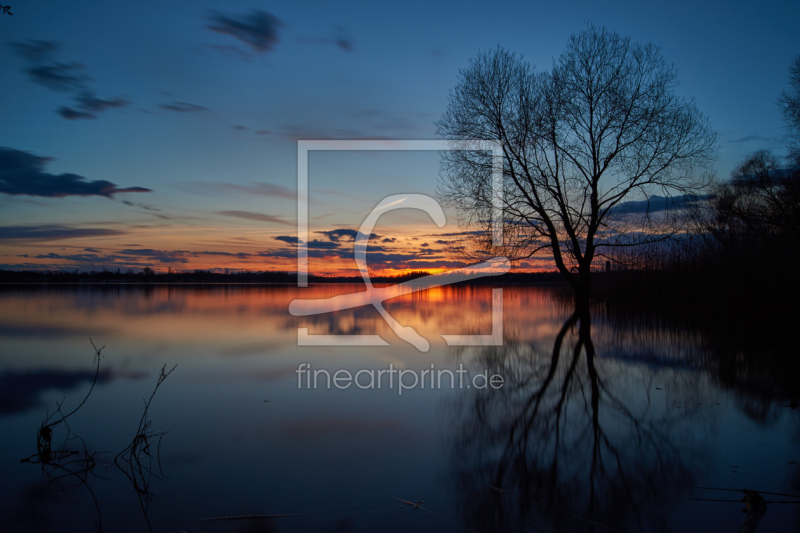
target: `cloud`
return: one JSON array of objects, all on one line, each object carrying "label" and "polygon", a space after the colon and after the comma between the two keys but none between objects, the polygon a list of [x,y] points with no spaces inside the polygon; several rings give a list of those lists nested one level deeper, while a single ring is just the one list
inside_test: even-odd
[{"label": "cloud", "polygon": [[119,252],[121,254],[139,257],[144,257],[164,263],[188,263],[188,258],[184,256],[185,252],[183,251],[172,251],[148,249],[126,249]]},{"label": "cloud", "polygon": [[214,182],[189,182],[188,186],[195,191],[198,189],[209,189],[217,193],[221,190],[229,190],[259,195],[297,200],[298,196],[297,192],[293,189],[269,183],[259,183],[255,182],[250,185],[241,185],[228,183]]},{"label": "cloud", "polygon": [[274,239],[285,242],[292,245],[297,245],[298,243],[298,238],[294,236],[278,236]]},{"label": "cloud", "polygon": [[264,53],[272,50],[279,41],[277,30],[283,26],[283,22],[275,16],[259,9],[253,9],[250,13],[236,17],[228,16],[215,11],[208,18],[213,22],[206,27],[215,32],[235,38],[248,46],[257,53]]},{"label": "cloud", "polygon": [[[343,240],[346,242],[353,242],[357,239],[360,232],[351,229],[343,228],[326,231],[317,231],[317,233],[326,235],[330,241],[338,243]],[[369,236],[370,240],[377,240],[381,238],[381,236],[373,233]]]},{"label": "cloud", "polygon": [[64,118],[68,120],[88,119],[92,119],[96,118],[96,115],[76,110],[70,107],[66,106],[60,106],[56,112]]},{"label": "cloud", "polygon": [[149,189],[141,187],[118,188],[116,184],[105,180],[88,181],[82,176],[70,173],[56,175],[44,172],[45,166],[53,159],[48,157],[40,157],[24,151],[0,147],[0,193],[11,195],[22,195],[48,197],[87,196],[97,196],[112,197],[116,194],[138,192],[153,192]]},{"label": "cloud", "polygon": [[103,228],[77,228],[55,224],[48,225],[26,226],[0,226],[0,241],[24,240],[35,241],[47,241],[77,238],[104,237],[122,235],[127,232]]},{"label": "cloud", "polygon": [[124,107],[130,103],[126,100],[121,98],[115,98],[108,100],[99,99],[92,91],[87,90],[74,98],[81,109],[96,113],[104,111],[108,109]]},{"label": "cloud", "polygon": [[301,38],[300,37],[299,42],[316,44],[333,45],[346,52],[353,52],[355,44],[354,40],[344,28],[337,26],[335,28],[335,34],[331,37]]},{"label": "cloud", "polygon": [[176,101],[169,104],[162,104],[158,107],[165,110],[185,113],[190,112],[207,111],[208,108],[201,106],[189,103]]},{"label": "cloud", "polygon": [[57,53],[60,47],[56,42],[38,41],[18,42],[10,43],[10,45],[20,56],[28,61],[30,65],[25,71],[33,82],[55,91],[70,91],[83,88],[86,81],[90,79],[83,71],[85,67],[78,63],[62,63],[55,60],[53,56]]},{"label": "cloud", "polygon": [[652,195],[649,199],[638,201],[631,201],[620,203],[612,209],[612,214],[639,214],[660,212],[661,211],[678,209],[690,207],[701,201],[711,198],[711,195],[679,195],[668,198],[656,195]]},{"label": "cloud", "polygon": [[114,98],[106,100],[97,97],[88,84],[91,79],[85,72],[85,67],[79,63],[63,63],[54,58],[60,48],[58,44],[50,41],[30,41],[9,43],[17,54],[28,62],[29,66],[24,71],[32,81],[53,91],[71,93],[75,108],[68,106],[60,106],[55,112],[62,117],[69,120],[97,118],[97,114],[112,108],[119,108],[127,106],[130,102],[121,98]]},{"label": "cloud", "polygon": [[729,140],[728,143],[733,144],[738,144],[751,142],[755,141],[765,143],[769,145],[776,145],[783,144],[786,140],[776,137],[766,137],[759,134],[753,134],[741,138]]},{"label": "cloud", "polygon": [[107,258],[101,257],[95,254],[82,254],[64,255],[53,253],[48,253],[35,256],[36,259],[57,259],[85,263],[95,263],[109,259]]},{"label": "cloud", "polygon": [[270,222],[283,225],[294,226],[294,223],[286,220],[280,217],[265,214],[246,211],[239,211],[232,210],[228,211],[217,211],[216,214],[225,216],[257,221]]},{"label": "cloud", "polygon": [[351,242],[355,240],[358,233],[356,230],[349,229],[343,228],[326,231],[317,231],[316,233],[324,234],[328,237],[330,241],[338,243],[343,238],[347,241]]},{"label": "cloud", "polygon": [[307,243],[308,249],[326,250],[335,249],[340,246],[338,242],[326,241],[321,241],[316,239]]}]

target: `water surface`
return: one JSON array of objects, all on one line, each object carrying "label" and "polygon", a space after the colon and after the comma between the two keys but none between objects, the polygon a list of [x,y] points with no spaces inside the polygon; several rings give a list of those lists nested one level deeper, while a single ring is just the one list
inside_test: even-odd
[{"label": "water surface", "polygon": [[[798,394],[779,349],[754,330],[752,344],[678,321],[638,314],[620,316],[595,308],[588,334],[554,287],[503,287],[503,346],[447,347],[440,334],[491,334],[491,286],[432,289],[387,302],[386,309],[403,325],[413,327],[432,344],[427,354],[400,340],[371,306],[298,319],[287,312],[294,298],[321,298],[364,289],[358,286],[320,285],[304,289],[280,286],[5,286],[0,295],[0,444],[0,517],[9,531],[165,531],[603,531],[597,524],[620,531],[738,531],[744,519],[741,503],[701,501],[697,498],[739,500],[743,494],[692,488],[696,486],[797,493],[800,428],[800,412],[790,407]],[[503,376],[503,387],[418,387],[401,392],[397,387],[307,387],[296,372],[302,362],[317,370],[413,370],[466,368],[470,379],[480,373]],[[37,430],[60,401],[65,412],[79,405],[94,380],[92,338],[102,354],[97,382],[83,407],[54,429],[53,448],[92,454],[98,464],[88,471],[77,463],[54,471],[21,459],[37,455]],[[113,458],[130,444],[161,370],[178,365],[154,395],[148,414],[150,435],[167,432],[150,456],[161,460],[145,490],[131,482]],[[378,334],[391,345],[370,347],[297,346],[298,327],[315,334]],[[770,504],[758,531],[792,531],[799,525],[797,504]],[[202,519],[250,515],[300,515],[267,519],[207,521]]]}]

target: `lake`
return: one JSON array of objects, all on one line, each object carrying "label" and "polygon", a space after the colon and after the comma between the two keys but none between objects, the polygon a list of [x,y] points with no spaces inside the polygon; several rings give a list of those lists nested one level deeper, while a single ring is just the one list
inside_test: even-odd
[{"label": "lake", "polygon": [[[779,338],[761,328],[709,329],[684,320],[644,313],[618,314],[595,306],[590,323],[573,315],[558,286],[477,286],[432,288],[385,302],[386,313],[430,342],[426,353],[399,338],[372,305],[299,318],[287,311],[293,299],[316,299],[365,290],[359,285],[266,286],[34,285],[0,288],[0,515],[5,531],[185,531],[189,532],[326,531],[336,532],[421,531],[564,531],[738,531],[745,519],[740,489],[759,490],[768,501],[786,501],[792,498],[763,492],[797,494],[800,429],[797,388]],[[800,526],[799,505],[769,503],[758,531],[792,531]],[[386,346],[298,345],[300,327],[319,342],[342,335],[380,335]],[[501,302],[502,345],[450,346],[441,335],[497,335],[497,302]],[[40,429],[68,414],[64,421],[51,426],[46,456]],[[143,411],[163,370],[165,377],[152,397],[143,426]],[[98,368],[90,338],[102,354]]]}]

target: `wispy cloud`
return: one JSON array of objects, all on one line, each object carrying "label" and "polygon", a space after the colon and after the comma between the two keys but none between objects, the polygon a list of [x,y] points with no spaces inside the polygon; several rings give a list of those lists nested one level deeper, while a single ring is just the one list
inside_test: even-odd
[{"label": "wispy cloud", "polygon": [[42,225],[22,226],[0,226],[0,241],[14,241],[18,240],[39,241],[50,241],[77,238],[104,237],[122,235],[127,233],[123,231],[104,228],[79,228],[56,224],[46,224]]},{"label": "wispy cloud", "polygon": [[296,224],[283,218],[271,215],[246,211],[227,210],[229,211],[218,211],[215,213],[224,216],[256,221],[269,222],[282,225],[293,226]]},{"label": "wispy cloud", "polygon": [[115,184],[106,180],[87,181],[85,177],[76,174],[68,173],[56,175],[44,172],[46,165],[53,159],[48,157],[40,157],[27,152],[9,148],[0,148],[0,193],[11,195],[22,195],[48,197],[87,196],[97,196],[112,197],[116,194],[138,192],[152,192],[149,188],[137,187],[120,188]]},{"label": "wispy cloud", "polygon": [[187,185],[196,192],[202,189],[212,191],[218,194],[221,191],[233,191],[266,196],[289,199],[297,201],[298,197],[297,192],[293,189],[270,183],[262,183],[252,182],[246,185],[218,182],[189,182]]},{"label": "wispy cloud", "polygon": [[169,104],[162,104],[158,107],[164,110],[184,113],[191,112],[207,111],[208,108],[201,106],[189,103],[176,101]]},{"label": "wispy cloud", "polygon": [[206,27],[215,32],[232,37],[247,45],[256,53],[264,53],[270,51],[279,43],[278,30],[283,26],[283,22],[275,16],[259,9],[253,9],[250,13],[238,16],[230,16],[215,11],[207,18],[212,22]]},{"label": "wispy cloud", "polygon": [[635,214],[654,213],[663,211],[680,209],[690,207],[710,198],[710,195],[680,195],[668,198],[657,195],[653,195],[647,199],[643,200],[623,202],[614,207],[613,212],[617,214]]},{"label": "wispy cloud", "polygon": [[335,46],[346,52],[351,52],[354,50],[355,42],[351,35],[343,28],[339,26],[335,26],[335,31],[333,35],[329,37],[307,37],[298,39],[299,42],[304,43],[331,45]]},{"label": "wispy cloud", "polygon": [[33,82],[54,91],[72,93],[73,106],[60,106],[56,111],[59,115],[68,120],[87,119],[94,119],[100,113],[113,108],[119,108],[127,106],[130,102],[122,98],[103,99],[96,96],[95,92],[89,85],[90,78],[86,72],[85,66],[77,62],[63,63],[55,58],[60,48],[58,44],[50,41],[29,41],[9,43],[13,50],[21,57],[26,60],[29,66],[24,71]]},{"label": "wispy cloud", "polygon": [[126,249],[119,252],[121,254],[139,257],[143,257],[152,260],[158,261],[162,263],[179,263],[183,264],[188,263],[189,259],[185,256],[186,252],[182,251],[172,251],[148,249]]},{"label": "wispy cloud", "polygon": [[754,134],[743,137],[729,140],[728,143],[731,144],[760,143],[772,146],[781,145],[785,143],[785,139],[779,137],[763,136],[759,134]]}]

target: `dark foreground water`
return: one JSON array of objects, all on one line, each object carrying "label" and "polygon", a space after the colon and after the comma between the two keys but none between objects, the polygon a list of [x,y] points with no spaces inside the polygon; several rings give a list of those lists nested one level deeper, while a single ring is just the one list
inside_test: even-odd
[{"label": "dark foreground water", "polygon": [[[800,412],[793,366],[771,333],[739,326],[734,336],[646,316],[612,316],[597,308],[588,334],[550,287],[503,287],[503,346],[449,347],[440,335],[492,334],[492,288],[433,289],[387,302],[386,309],[401,324],[412,327],[432,344],[424,353],[396,336],[372,306],[296,319],[287,311],[293,298],[323,298],[364,289],[358,286],[234,287],[109,286],[5,287],[0,292],[0,531],[739,531],[745,519],[741,494],[697,487],[799,494]],[[298,346],[298,327],[312,335],[380,335],[389,346]],[[797,531],[800,504],[770,503],[757,531]],[[78,407],[95,379],[92,344],[104,347],[94,390],[85,402],[42,441],[41,429]],[[163,367],[176,369],[160,385],[147,411],[147,426],[138,427]],[[302,363],[317,373],[317,388],[307,374],[297,375]],[[486,377],[502,376],[502,387],[486,386]],[[787,502],[789,496],[763,495],[768,501]],[[231,520],[252,515],[299,515]]]}]

